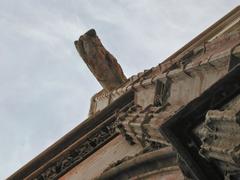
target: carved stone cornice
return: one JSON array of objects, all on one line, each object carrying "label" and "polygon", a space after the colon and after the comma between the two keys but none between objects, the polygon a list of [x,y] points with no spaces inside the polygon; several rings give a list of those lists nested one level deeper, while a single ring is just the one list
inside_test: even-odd
[{"label": "carved stone cornice", "polygon": [[[236,65],[232,70],[203,93],[200,96],[189,103],[161,126],[160,131],[169,141],[180,155],[184,162],[188,170],[194,178],[199,180],[206,179],[213,179],[220,180],[224,179],[225,171],[222,170],[220,163],[214,163],[213,158],[222,161],[221,164],[232,164],[239,165],[239,153],[238,148],[239,142],[238,133],[232,134],[230,133],[234,133],[234,127],[238,129],[237,118],[232,112],[222,111],[224,106],[230,102],[240,94],[240,80],[239,82],[240,65]],[[198,131],[197,128],[201,127],[205,121],[204,133]],[[228,131],[225,134],[223,133],[225,125],[232,128]],[[235,142],[231,143],[228,142],[230,136],[237,136],[230,139]],[[224,145],[217,149],[219,145]],[[208,111],[210,110],[216,110],[214,111]],[[207,132],[205,128],[208,128]]]},{"label": "carved stone cornice", "polygon": [[133,91],[129,91],[117,99],[104,109],[100,112],[95,114],[94,116],[90,117],[59,140],[23,167],[8,178],[9,180],[30,179],[36,179],[40,180],[51,179],[56,179],[64,174],[72,168],[87,158],[93,153],[110,141],[118,134],[115,130],[118,111],[127,110],[133,103],[134,93]]},{"label": "carved stone cornice", "polygon": [[59,178],[61,176],[76,165],[87,158],[88,157],[98,149],[104,145],[112,139],[118,134],[115,130],[115,126],[116,126],[115,122],[113,120],[105,124],[95,132],[93,133],[88,137],[81,143],[76,147],[72,149],[67,153],[59,157],[55,162],[51,164],[51,166],[44,170],[33,179],[35,180],[46,180]]}]

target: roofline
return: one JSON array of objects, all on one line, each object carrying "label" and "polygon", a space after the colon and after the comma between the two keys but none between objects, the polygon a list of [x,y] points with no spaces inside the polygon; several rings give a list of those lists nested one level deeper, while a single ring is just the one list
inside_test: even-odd
[{"label": "roofline", "polygon": [[[195,48],[200,45],[202,45],[208,40],[216,33],[220,32],[227,24],[231,23],[231,20],[235,18],[240,15],[240,5],[239,5],[229,12],[224,16],[213,24],[198,35],[189,42],[182,47],[164,60],[157,66],[155,66],[160,68],[160,73],[165,73],[171,66],[172,65],[176,63],[186,54]],[[146,70],[132,83],[131,84],[138,82],[141,77],[146,76],[150,74],[152,74],[152,70],[156,68],[154,66],[152,69]],[[129,81],[129,79],[123,83],[118,89],[123,88]]]},{"label": "roofline", "polygon": [[134,96],[134,91],[130,91],[128,92],[117,99],[112,103],[101,111],[95,114],[95,115],[88,118],[57,141],[33,159],[26,164],[21,168],[9,177],[6,179],[22,179],[27,177],[30,175],[44,164],[50,161],[57,155],[63,151],[68,147],[73,144],[80,138],[91,131],[92,129],[101,123],[115,112],[114,110],[121,108],[127,104],[132,100]]},{"label": "roofline", "polygon": [[170,56],[164,60],[161,64],[164,64],[169,62],[174,63],[179,59],[177,57],[181,56],[185,51],[185,53],[200,45],[208,40],[215,34],[219,32],[228,24],[234,19],[238,16],[240,15],[240,5],[239,5],[232,10],[205,30],[194,38],[189,42]]}]

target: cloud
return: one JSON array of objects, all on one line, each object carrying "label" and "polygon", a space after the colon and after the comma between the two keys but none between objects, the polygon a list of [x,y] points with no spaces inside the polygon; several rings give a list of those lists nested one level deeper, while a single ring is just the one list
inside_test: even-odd
[{"label": "cloud", "polygon": [[34,0],[19,1],[15,0],[1,0],[0,5],[0,85],[0,120],[1,126],[0,133],[0,141],[3,145],[0,151],[0,164],[5,164],[0,169],[0,179],[7,177],[86,118],[88,112],[90,97],[101,89],[98,83],[78,55],[73,44],[78,37],[90,28],[95,28],[107,49],[117,57],[125,73],[129,76],[138,72],[156,65],[199,33],[233,8],[239,2],[226,0],[194,1],[186,0],[181,2],[172,0],[168,1],[142,0],[135,2],[124,0],[111,1],[107,0],[103,1],[91,0],[87,1],[63,0],[50,0],[46,1]]}]

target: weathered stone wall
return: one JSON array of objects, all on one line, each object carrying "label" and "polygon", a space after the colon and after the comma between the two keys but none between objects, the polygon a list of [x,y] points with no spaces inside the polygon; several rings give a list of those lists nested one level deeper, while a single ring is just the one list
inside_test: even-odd
[{"label": "weathered stone wall", "polygon": [[78,165],[72,169],[66,174],[59,179],[62,180],[80,180],[78,179],[85,180],[92,179],[100,175],[103,171],[105,169],[111,164],[117,161],[122,159],[127,156],[132,156],[142,150],[142,147],[138,145],[129,145],[125,139],[120,135],[117,137],[97,151],[88,158]]}]

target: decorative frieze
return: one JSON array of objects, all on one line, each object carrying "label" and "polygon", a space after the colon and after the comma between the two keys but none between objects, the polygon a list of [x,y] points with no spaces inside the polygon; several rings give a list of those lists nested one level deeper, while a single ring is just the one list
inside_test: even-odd
[{"label": "decorative frieze", "polygon": [[68,170],[78,163],[82,161],[88,157],[91,154],[108,142],[117,135],[117,131],[116,133],[115,128],[116,123],[113,122],[115,121],[112,121],[93,134],[77,147],[73,149],[67,154],[63,156],[47,169],[45,170],[34,179],[37,180],[44,180],[55,179],[62,175],[63,174]]}]

